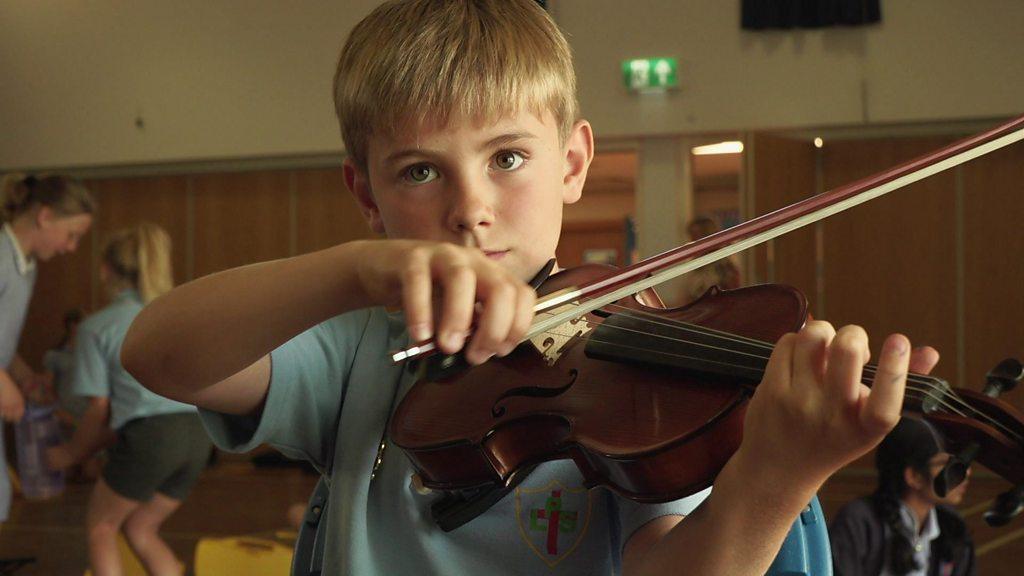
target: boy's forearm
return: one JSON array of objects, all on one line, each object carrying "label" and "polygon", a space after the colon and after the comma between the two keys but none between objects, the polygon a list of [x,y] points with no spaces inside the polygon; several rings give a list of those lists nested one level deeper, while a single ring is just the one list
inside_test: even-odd
[{"label": "boy's forearm", "polygon": [[795,518],[810,502],[821,482],[816,479],[807,478],[797,484],[781,478],[774,480],[756,472],[743,457],[733,457],[716,479],[712,493],[702,505],[680,522],[655,545],[646,551],[643,558],[627,576],[644,576],[688,574],[734,576],[761,576],[766,572],[776,556]]},{"label": "boy's forearm", "polygon": [[181,286],[154,301],[138,315],[127,334],[122,350],[122,361],[126,369],[148,388],[169,397],[187,397],[241,371],[302,331],[340,313],[370,305],[356,277],[356,261],[364,242],[353,242],[303,256],[251,265],[207,276]]}]

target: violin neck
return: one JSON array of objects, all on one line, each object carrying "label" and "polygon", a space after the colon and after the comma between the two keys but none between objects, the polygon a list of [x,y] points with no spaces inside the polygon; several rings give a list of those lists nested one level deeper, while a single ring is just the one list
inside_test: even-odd
[{"label": "violin neck", "polygon": [[[753,390],[762,379],[774,344],[688,323],[649,319],[645,314],[612,314],[604,320],[587,340],[585,354],[591,358],[693,372],[743,385]],[[940,403],[951,389],[948,383],[938,378],[912,373],[908,378],[904,406],[904,411],[929,413],[935,404]],[[870,387],[874,380],[877,364],[865,364],[861,382]]]}]

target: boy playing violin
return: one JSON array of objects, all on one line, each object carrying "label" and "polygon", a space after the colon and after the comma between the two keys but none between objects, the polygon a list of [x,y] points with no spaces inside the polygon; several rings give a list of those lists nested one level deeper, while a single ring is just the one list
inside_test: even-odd
[{"label": "boy playing violin", "polygon": [[397,0],[384,3],[353,29],[342,52],[335,79],[335,102],[347,151],[343,176],[372,229],[389,239],[351,242],[306,255],[226,271],[181,286],[143,310],[131,328],[121,355],[126,368],[146,386],[164,395],[199,406],[208,429],[220,447],[243,451],[268,442],[290,456],[307,458],[330,477],[325,574],[425,574],[764,574],[794,519],[831,473],[871,449],[899,419],[907,366],[924,373],[938,360],[933,350],[912,354],[905,336],[891,336],[884,345],[873,391],[858,382],[869,350],[863,329],[815,322],[779,341],[747,414],[742,445],[718,476],[712,493],[659,505],[640,505],[600,488],[584,491],[582,477],[571,460],[543,463],[513,492],[466,525],[446,533],[431,521],[430,505],[441,496],[411,482],[414,470],[399,449],[384,449],[389,416],[414,379],[407,369],[392,365],[387,352],[434,336],[444,354],[461,351],[471,365],[514,350],[531,323],[536,295],[526,283],[553,257],[559,237],[562,205],[579,200],[594,148],[591,126],[578,117],[572,61],[566,41],[546,13],[532,0]]}]

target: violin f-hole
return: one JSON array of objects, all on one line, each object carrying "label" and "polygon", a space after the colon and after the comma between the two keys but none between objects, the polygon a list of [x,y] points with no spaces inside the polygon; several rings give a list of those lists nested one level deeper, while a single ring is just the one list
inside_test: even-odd
[{"label": "violin f-hole", "polygon": [[495,402],[492,407],[492,416],[496,418],[500,418],[504,416],[506,412],[506,408],[500,405],[505,399],[516,397],[543,398],[552,398],[563,394],[569,390],[575,382],[578,377],[579,373],[577,369],[571,369],[569,372],[569,380],[565,385],[558,387],[538,387],[534,386],[520,387],[510,389],[501,395]]}]

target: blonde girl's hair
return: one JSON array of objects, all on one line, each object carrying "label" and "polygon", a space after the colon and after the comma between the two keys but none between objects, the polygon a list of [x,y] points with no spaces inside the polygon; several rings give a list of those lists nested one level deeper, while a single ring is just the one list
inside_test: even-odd
[{"label": "blonde girl's hair", "polygon": [[346,148],[359,168],[366,169],[368,137],[377,132],[387,137],[405,129],[415,129],[434,121],[445,127],[453,118],[492,122],[525,109],[540,117],[552,113],[563,145],[578,117],[575,74],[569,44],[546,11],[533,0],[391,0],[378,7],[352,30],[341,53],[334,80],[335,106]]},{"label": "blonde girl's hair", "polygon": [[3,184],[0,190],[0,219],[5,222],[9,222],[42,206],[48,207],[59,216],[72,216],[95,213],[96,207],[95,201],[87,189],[78,181],[65,176],[55,175],[46,175],[42,176],[18,174],[7,174],[3,179]]},{"label": "blonde girl's hair", "polygon": [[170,290],[173,286],[170,237],[164,229],[152,223],[143,223],[134,228],[122,230],[113,234],[107,242],[102,254],[103,261],[121,278],[130,282],[139,293],[143,302],[148,303]]}]

